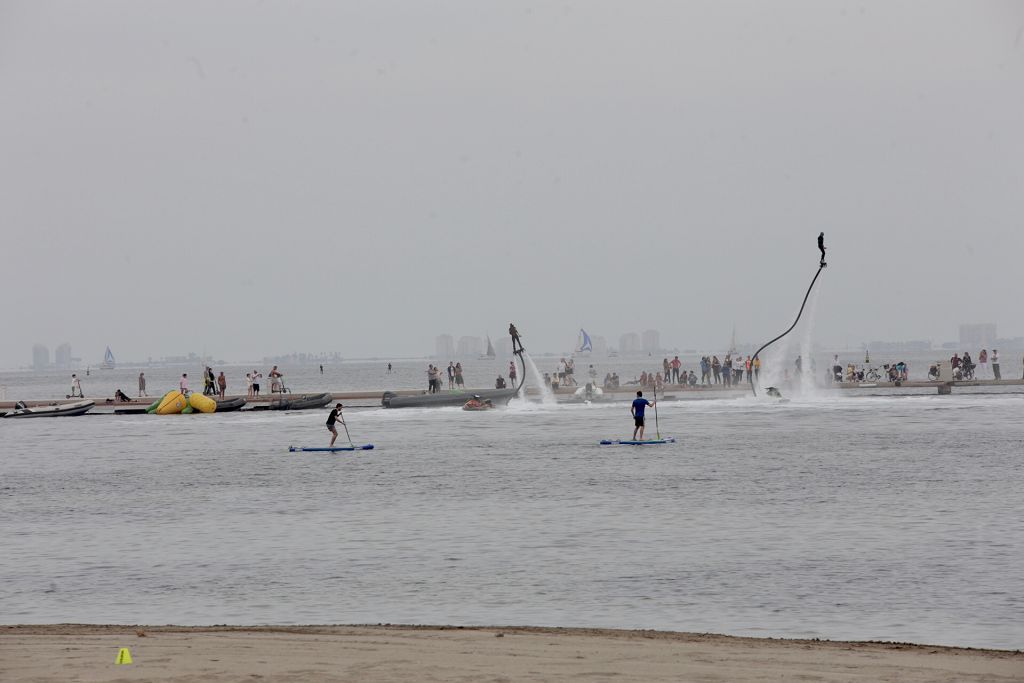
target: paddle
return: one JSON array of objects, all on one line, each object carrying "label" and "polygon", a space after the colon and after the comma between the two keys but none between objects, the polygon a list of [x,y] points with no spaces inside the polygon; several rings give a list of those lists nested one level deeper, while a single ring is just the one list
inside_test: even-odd
[{"label": "paddle", "polygon": [[343,419],[341,422],[346,431],[346,435],[352,447],[355,448],[353,443],[349,434],[349,430],[347,428],[347,424]]},{"label": "paddle", "polygon": [[655,414],[656,426],[656,434],[658,439],[661,439],[660,433],[660,429],[658,421],[657,399],[656,386],[656,382],[653,387],[654,395],[654,400],[653,405]]}]

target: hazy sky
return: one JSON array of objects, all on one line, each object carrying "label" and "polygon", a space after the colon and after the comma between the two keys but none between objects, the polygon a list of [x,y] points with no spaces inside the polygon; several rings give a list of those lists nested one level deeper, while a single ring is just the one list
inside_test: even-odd
[{"label": "hazy sky", "polygon": [[960,322],[996,322],[1001,336],[1024,335],[1019,303],[1024,284],[1024,2],[822,2],[605,2],[383,2],[2,1],[0,5],[0,240],[4,286],[0,366],[28,365],[33,343],[71,342],[77,355],[97,363],[108,343],[123,360],[204,351],[228,360],[295,351],[340,350],[345,356],[426,354],[438,333],[500,336],[514,319],[533,350],[568,350],[580,325],[616,344],[620,333],[658,327],[667,346],[723,349],[735,323],[739,341],[762,342],[788,326],[817,264],[816,234],[825,230],[831,265],[822,276],[815,339],[840,346],[875,339],[955,339]]}]

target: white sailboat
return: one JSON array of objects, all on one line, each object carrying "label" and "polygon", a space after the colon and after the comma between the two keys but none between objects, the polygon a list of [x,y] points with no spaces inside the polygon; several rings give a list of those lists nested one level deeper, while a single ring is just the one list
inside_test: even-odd
[{"label": "white sailboat", "polygon": [[106,349],[104,359],[99,368],[109,370],[114,369],[116,365],[114,357],[109,346]]},{"label": "white sailboat", "polygon": [[496,355],[495,350],[489,337],[487,334],[487,348],[486,353],[479,356],[477,360],[496,360]]}]

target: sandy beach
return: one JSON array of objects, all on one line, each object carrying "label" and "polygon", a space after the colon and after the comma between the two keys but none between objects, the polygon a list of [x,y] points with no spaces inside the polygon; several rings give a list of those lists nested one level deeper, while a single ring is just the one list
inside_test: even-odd
[{"label": "sandy beach", "polygon": [[[252,680],[285,681],[554,681],[583,680],[654,681],[1024,681],[1024,653],[905,644],[756,639],[716,635],[647,631],[482,627],[478,628],[389,626],[214,627],[49,625],[0,627],[0,678],[5,681],[141,681],[210,682]],[[130,648],[133,664],[114,664],[120,647]]]}]

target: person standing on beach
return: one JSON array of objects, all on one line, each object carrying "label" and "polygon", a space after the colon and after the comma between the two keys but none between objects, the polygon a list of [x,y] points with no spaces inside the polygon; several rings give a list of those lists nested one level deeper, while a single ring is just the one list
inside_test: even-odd
[{"label": "person standing on beach", "polygon": [[993,375],[995,380],[1001,380],[1000,363],[997,349],[993,349],[991,356],[991,360]]},{"label": "person standing on beach", "polygon": [[340,421],[345,424],[343,419],[341,419],[341,412],[343,407],[342,403],[338,403],[328,416],[326,423],[327,430],[332,434],[329,447],[333,447],[337,438],[338,434],[335,426],[336,422]]},{"label": "person standing on beach", "polygon": [[140,372],[138,379],[138,392],[139,397],[148,396],[146,392],[146,380],[143,372]]},{"label": "person standing on beach", "polygon": [[189,393],[188,382],[187,377],[187,373],[183,373],[179,382],[179,389],[181,394],[187,397]]},{"label": "person standing on beach", "polygon": [[225,375],[222,370],[217,377],[218,393],[222,401],[225,397],[226,389],[226,379]]},{"label": "person standing on beach", "polygon": [[71,393],[70,397],[75,397],[84,398],[84,394],[83,394],[80,381],[76,374],[72,374],[72,382]]},{"label": "person standing on beach", "polygon": [[639,440],[643,440],[644,435],[645,411],[646,407],[655,405],[655,403],[643,398],[642,391],[636,391],[637,398],[631,403],[631,413],[634,419],[634,425],[633,440],[638,440],[639,433]]}]

